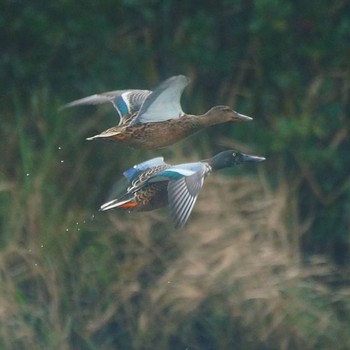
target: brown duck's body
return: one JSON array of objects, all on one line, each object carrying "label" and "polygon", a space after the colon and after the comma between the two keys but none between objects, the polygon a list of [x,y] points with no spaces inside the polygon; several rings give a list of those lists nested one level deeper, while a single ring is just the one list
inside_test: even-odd
[{"label": "brown duck's body", "polygon": [[155,149],[165,147],[175,143],[206,127],[231,121],[246,121],[246,117],[239,114],[228,107],[224,106],[219,106],[211,109],[205,114],[199,116],[186,114],[178,118],[163,121],[124,125],[113,127],[95,136],[88,138],[89,140],[99,138],[109,140],[122,142],[131,147],[141,149]]}]

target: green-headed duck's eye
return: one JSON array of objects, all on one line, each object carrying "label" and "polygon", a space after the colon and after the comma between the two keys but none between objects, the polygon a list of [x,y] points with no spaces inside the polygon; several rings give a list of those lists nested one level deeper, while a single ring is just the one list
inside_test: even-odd
[{"label": "green-headed duck's eye", "polygon": [[236,157],[237,155],[236,151],[235,153],[234,151],[232,154],[232,157]]}]

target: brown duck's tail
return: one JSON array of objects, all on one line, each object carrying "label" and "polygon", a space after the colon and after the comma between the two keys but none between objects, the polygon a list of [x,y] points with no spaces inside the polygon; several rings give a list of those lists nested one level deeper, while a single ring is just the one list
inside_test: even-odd
[{"label": "brown duck's tail", "polygon": [[91,137],[86,138],[86,140],[102,139],[119,141],[124,140],[126,137],[119,131],[113,131],[107,130],[99,134],[95,135]]}]

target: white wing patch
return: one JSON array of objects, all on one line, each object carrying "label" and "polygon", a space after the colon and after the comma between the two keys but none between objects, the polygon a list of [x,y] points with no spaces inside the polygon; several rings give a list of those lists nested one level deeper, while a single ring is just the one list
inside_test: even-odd
[{"label": "white wing patch", "polygon": [[171,216],[177,228],[182,228],[186,223],[190,215],[204,182],[204,172],[198,172],[194,174],[176,181],[170,181],[168,185],[168,196]]}]

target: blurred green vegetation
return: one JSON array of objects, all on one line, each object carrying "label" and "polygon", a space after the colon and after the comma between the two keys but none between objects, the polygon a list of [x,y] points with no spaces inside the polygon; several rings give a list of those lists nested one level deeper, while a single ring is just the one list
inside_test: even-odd
[{"label": "blurred green vegetation", "polygon": [[[348,326],[350,319],[349,290],[350,176],[349,138],[350,124],[350,4],[346,1],[234,0],[177,2],[172,0],[30,1],[13,0],[0,3],[0,79],[2,83],[0,136],[3,144],[0,167],[0,346],[4,349],[149,349],[241,349],[350,348]],[[118,144],[86,142],[86,138],[117,123],[112,107],[83,107],[58,113],[59,105],[98,92],[128,88],[153,88],[162,80],[177,74],[187,74],[192,80],[182,99],[185,112],[200,114],[214,105],[227,104],[255,119],[248,125],[223,125],[211,128],[160,152],[171,162],[209,157],[222,147],[234,146],[268,158],[262,167],[242,167],[219,174],[205,186],[186,229],[177,233],[169,225],[166,210],[130,216],[123,213],[101,214],[96,211],[124,169],[142,160],[155,156],[155,152],[131,150]]]}]

